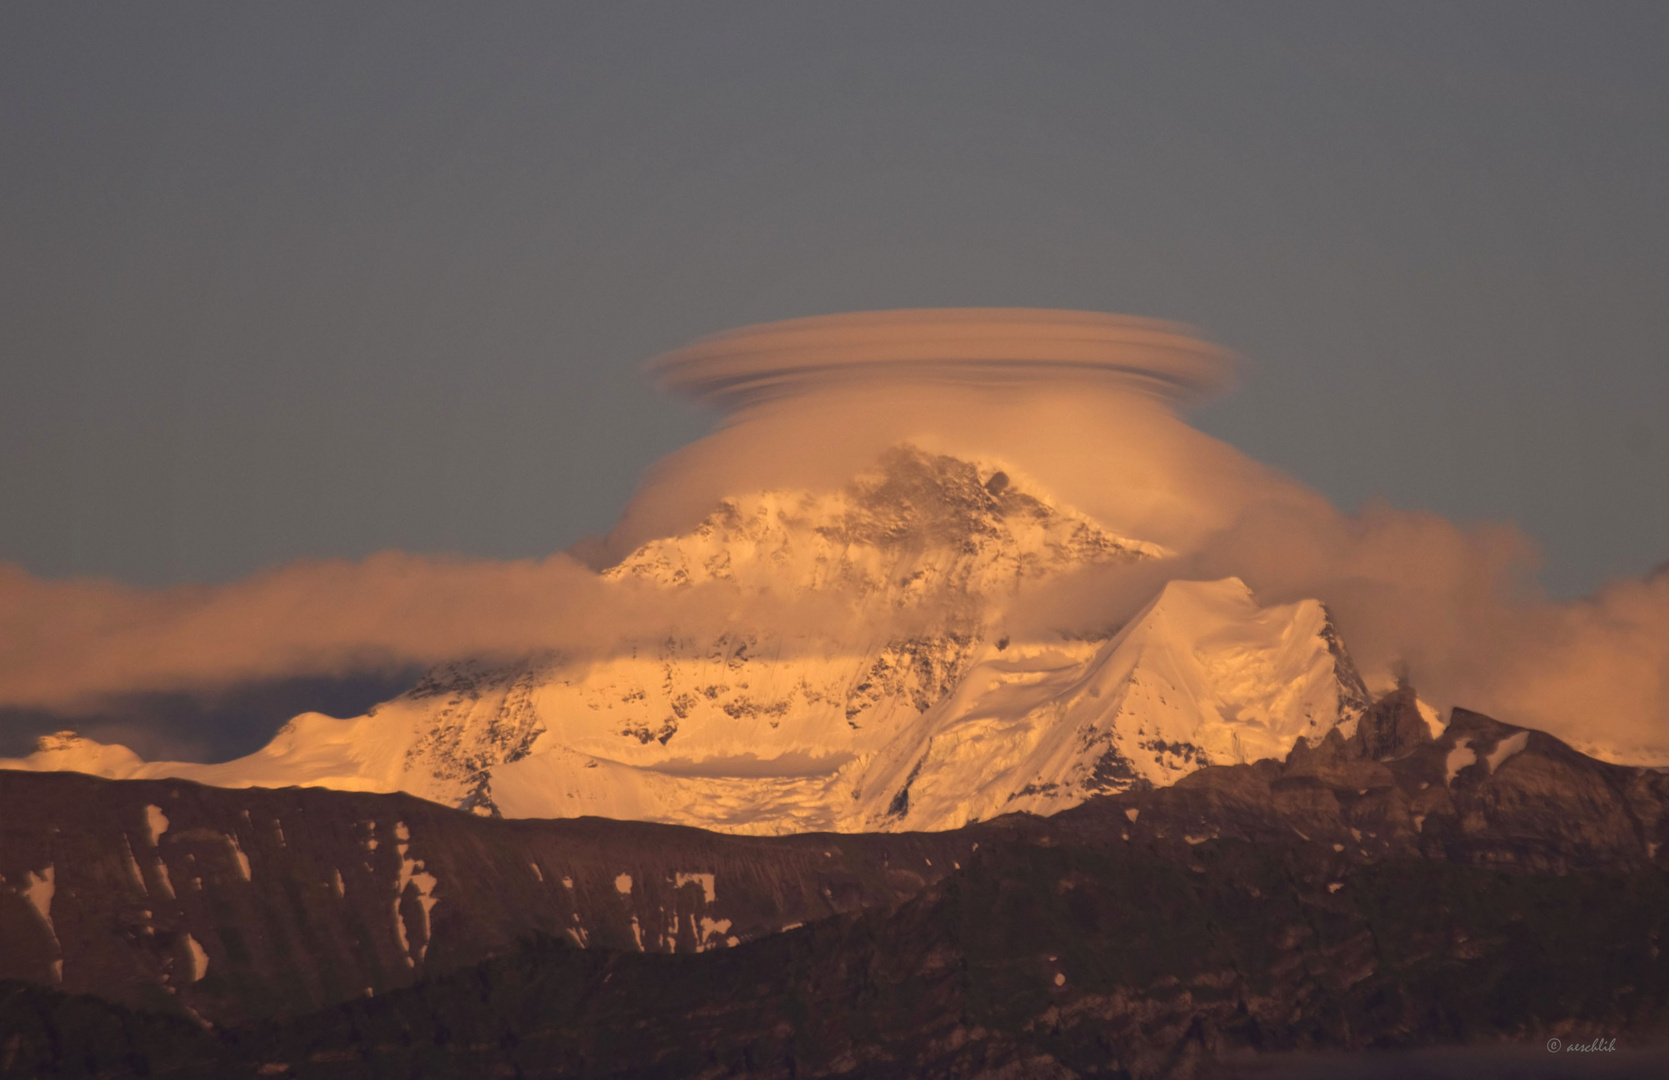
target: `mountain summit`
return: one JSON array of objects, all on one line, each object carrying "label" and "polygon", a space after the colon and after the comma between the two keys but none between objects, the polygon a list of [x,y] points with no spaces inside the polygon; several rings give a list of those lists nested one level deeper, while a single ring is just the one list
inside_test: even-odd
[{"label": "mountain summit", "polygon": [[[1009,811],[1056,812],[1096,794],[1169,783],[1201,767],[1284,755],[1299,736],[1352,735],[1368,697],[1319,601],[1261,608],[1242,581],[1172,582],[1135,618],[1103,640],[1011,640],[1001,628],[1005,609],[1023,589],[1098,567],[1169,557],[1164,547],[1114,535],[1006,465],[931,453],[903,444],[837,491],[771,490],[725,499],[689,532],[648,541],[601,575],[620,590],[691,596],[742,614],[720,630],[623,638],[595,655],[545,657],[506,665],[460,662],[438,666],[412,690],[353,719],[298,715],[259,752],[225,764],[152,763],[81,741],[0,766],[83,770],[116,777],[181,777],[226,787],[308,785],[367,791],[403,791],[493,816],[564,817],[586,814],[687,824],[737,832],[944,829]],[[750,624],[745,614],[766,601],[778,605]]]},{"label": "mountain summit", "polygon": [[962,598],[972,604],[1001,597],[1025,581],[1036,581],[1095,564],[1161,557],[1171,553],[1157,545],[1114,536],[1084,515],[1022,489],[1004,469],[900,446],[886,453],[876,467],[835,493],[765,492],[745,498],[728,499],[689,533],[648,542],[603,574],[613,580],[643,579],[668,588],[722,579],[752,590],[843,590],[864,598],[877,597],[896,607],[919,605],[931,599]]}]

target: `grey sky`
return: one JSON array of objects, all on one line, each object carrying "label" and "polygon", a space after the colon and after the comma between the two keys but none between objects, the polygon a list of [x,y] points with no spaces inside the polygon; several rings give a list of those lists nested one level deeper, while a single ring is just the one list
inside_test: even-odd
[{"label": "grey sky", "polygon": [[1669,559],[1669,5],[879,4],[312,5],[4,6],[0,24],[0,555],[42,575],[103,574],[143,583],[226,580],[296,556],[357,556],[381,548],[512,556],[543,554],[610,526],[644,466],[706,430],[711,419],[652,390],[638,361],[699,334],[750,322],[853,309],[954,304],[1074,307],[1184,319],[1250,358],[1240,391],[1198,415],[1201,426],[1353,507],[1374,494],[1459,519],[1512,519],[1546,548],[1548,587],[1568,595]]}]

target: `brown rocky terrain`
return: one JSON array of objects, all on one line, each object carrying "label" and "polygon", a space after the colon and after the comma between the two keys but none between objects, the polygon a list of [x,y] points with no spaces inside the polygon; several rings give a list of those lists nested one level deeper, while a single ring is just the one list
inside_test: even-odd
[{"label": "brown rocky terrain", "polygon": [[177,782],[114,782],[67,775],[0,773],[0,966],[0,1068],[20,1075],[1021,1076],[1194,1076],[1241,1067],[1248,1055],[1617,1038],[1637,1049],[1669,1034],[1669,962],[1660,949],[1669,910],[1669,775],[1593,761],[1549,736],[1457,709],[1442,737],[1432,739],[1407,689],[1376,703],[1352,738],[1298,746],[1286,761],[1204,769],[1169,788],[1104,797],[1048,819],[1017,814],[950,833],[752,838],[596,819],[497,822],[406,798],[299,789],[226,791]]},{"label": "brown rocky terrain", "polygon": [[307,789],[219,789],[182,781],[109,781],[76,774],[0,771],[0,978],[24,980],[146,1008],[188,1010],[216,1024],[307,1011],[354,996],[378,994],[505,951],[521,936],[536,931],[584,946],[648,952],[694,952],[717,949],[845,911],[894,905],[952,870],[971,842],[956,834],[736,836],[680,827],[586,818],[548,821],[486,819],[408,796]]}]

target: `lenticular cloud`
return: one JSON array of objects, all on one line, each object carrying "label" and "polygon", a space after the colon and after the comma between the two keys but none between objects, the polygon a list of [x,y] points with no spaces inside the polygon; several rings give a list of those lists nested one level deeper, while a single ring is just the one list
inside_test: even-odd
[{"label": "lenticular cloud", "polygon": [[652,362],[663,388],[734,411],[785,397],[811,394],[874,382],[1004,390],[1040,384],[1101,386],[1148,394],[1173,402],[1195,401],[1227,388],[1232,374],[1232,356],[1177,324],[1087,312],[1028,309],[932,309],[891,311],[805,318],[742,328],[711,336]]},{"label": "lenticular cloud", "polygon": [[609,541],[609,555],[617,559],[648,539],[686,529],[727,494],[783,487],[835,488],[899,442],[966,458],[1001,457],[1041,482],[1064,502],[1090,513],[1115,531],[1175,548],[1197,544],[1256,500],[1303,505],[1316,499],[1301,487],[1180,421],[1176,410],[1226,390],[1235,371],[1232,354],[1176,324],[1079,312],[1023,309],[928,309],[829,316],[768,324],[719,334],[653,361],[662,387],[729,411],[721,430],[660,462]]}]

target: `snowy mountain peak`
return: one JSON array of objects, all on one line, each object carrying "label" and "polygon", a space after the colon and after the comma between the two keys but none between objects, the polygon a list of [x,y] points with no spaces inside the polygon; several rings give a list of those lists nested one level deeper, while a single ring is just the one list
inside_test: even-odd
[{"label": "snowy mountain peak", "polygon": [[[1324,604],[1313,600],[1265,608],[1259,606],[1250,588],[1236,576],[1214,581],[1170,581],[1131,626],[1140,627],[1143,639],[1173,647],[1177,641],[1193,641],[1196,654],[1220,657],[1213,674],[1214,683],[1227,700],[1240,699],[1271,683],[1276,673],[1301,654],[1327,666],[1338,685],[1338,722],[1345,736],[1353,733],[1355,721],[1370,704],[1370,696]],[[1268,715],[1286,712],[1291,702],[1277,699],[1257,708]],[[1264,640],[1278,640],[1279,652],[1252,643]],[[1289,636],[1277,639],[1267,637],[1276,626],[1284,628]],[[1317,646],[1325,649],[1324,660]]]},{"label": "snowy mountain peak", "polygon": [[1244,582],[1232,577],[1218,581],[1173,581],[1114,637],[1097,645],[1038,646],[991,655],[970,670],[952,697],[924,717],[880,757],[863,781],[857,821],[867,828],[941,829],[1008,811],[1056,812],[1100,793],[1166,785],[1208,764],[1231,764],[1283,756],[1300,735],[1319,737],[1337,726],[1348,736],[1368,704],[1366,692],[1340,645],[1324,606],[1314,600],[1261,608]]},{"label": "snowy mountain peak", "polygon": [[141,758],[125,746],[96,742],[70,729],[37,738],[35,752],[22,760],[0,760],[0,767],[25,769],[32,771],[71,771],[111,777],[124,777],[144,764]]},{"label": "snowy mountain peak", "polygon": [[1087,517],[1057,504],[1033,485],[1025,491],[1008,470],[902,445],[886,452],[876,466],[840,490],[826,493],[769,491],[725,500],[690,533],[647,542],[603,575],[610,580],[642,579],[663,587],[682,587],[721,579],[751,590],[785,591],[843,589],[863,598],[882,598],[906,607],[947,593],[978,598],[1006,594],[1021,584],[1091,565],[1165,556],[1170,553],[1157,545],[1115,536]]},{"label": "snowy mountain peak", "polygon": [[1174,580],[1167,583],[1147,608],[1147,614],[1196,619],[1221,614],[1227,609],[1237,609],[1243,613],[1257,608],[1254,595],[1250,587],[1239,577],[1231,576],[1214,581]]},{"label": "snowy mountain peak", "polygon": [[1299,736],[1353,727],[1367,699],[1323,606],[1313,599],[1264,608],[1240,580],[1171,582],[1113,635],[1096,640],[1011,639],[991,629],[1018,589],[1089,567],[1167,556],[1162,547],[1113,535],[1004,463],[971,461],[900,445],[838,491],[762,491],[725,500],[690,532],[648,542],[602,576],[608,582],[670,591],[720,583],[747,593],[851,599],[849,620],[814,620],[600,642],[600,652],[582,659],[547,656],[495,667],[466,662],[437,665],[415,688],[357,718],[298,715],[258,753],[221,764],[144,763],[127,751],[64,738],[29,759],[28,768],[70,768],[126,776],[177,776],[225,786],[306,784],[361,790],[400,790],[481,813],[531,817],[597,815],[676,822],[734,831],[942,829],[1009,811],[1054,812],[1100,793],[1171,782],[1205,765],[1284,755]]}]

